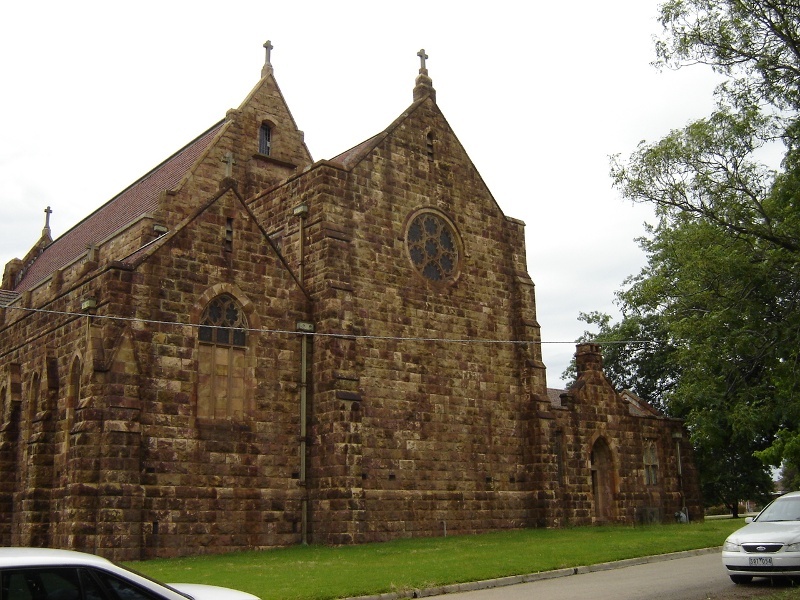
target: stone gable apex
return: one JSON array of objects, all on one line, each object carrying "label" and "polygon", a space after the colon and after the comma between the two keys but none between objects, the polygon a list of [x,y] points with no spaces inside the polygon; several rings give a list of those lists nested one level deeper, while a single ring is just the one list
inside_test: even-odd
[{"label": "stone gable apex", "polygon": [[169,247],[172,241],[177,237],[191,229],[193,225],[216,204],[222,201],[229,196],[233,197],[233,203],[238,206],[241,214],[245,215],[247,220],[259,231],[265,242],[279,263],[281,267],[291,279],[295,287],[307,298],[310,297],[298,277],[278,246],[258,219],[236,188],[236,181],[228,179],[224,181],[220,190],[209,198],[183,219],[179,224],[146,247],[126,258],[123,262],[126,266],[136,269],[165,247]]},{"label": "stone gable apex", "polygon": [[[437,141],[447,137],[452,139],[454,147],[450,152],[445,153],[451,158],[455,156],[461,158],[467,162],[469,170],[490,197],[494,206],[501,214],[505,214],[461,142],[435,100],[435,96],[427,94],[417,99],[406,109],[384,130],[327,161],[319,161],[350,171],[355,169],[365,160],[383,143],[393,138],[404,125],[416,128],[423,137],[430,132],[434,137],[434,161],[438,154],[435,147]],[[442,127],[436,127],[435,122],[441,123]],[[524,222],[516,220],[518,224],[524,226]]]},{"label": "stone gable apex", "polygon": [[[218,185],[226,177],[245,181],[249,192],[266,189],[311,164],[312,160],[303,138],[303,132],[299,130],[270,67],[236,110],[229,111],[226,117],[136,181],[54,241],[40,239],[23,261],[13,260],[7,266],[2,288],[19,292],[27,291],[47,280],[54,273],[86,256],[145,216],[154,214],[171,226],[192,208],[198,188],[207,190]],[[266,156],[258,154],[258,129],[266,123],[275,130],[274,154]],[[102,252],[103,263],[130,259],[130,254],[121,256]],[[176,211],[177,217],[168,215]],[[179,193],[186,187],[186,194]],[[201,181],[195,186],[195,178]]]},{"label": "stone gable apex", "polygon": [[271,70],[262,77],[262,78],[233,112],[239,114],[247,110],[260,102],[270,101],[268,109],[264,111],[264,118],[272,117],[279,120],[298,138],[295,140],[304,152],[307,165],[314,161],[305,143],[303,132],[299,129],[277,81]]}]

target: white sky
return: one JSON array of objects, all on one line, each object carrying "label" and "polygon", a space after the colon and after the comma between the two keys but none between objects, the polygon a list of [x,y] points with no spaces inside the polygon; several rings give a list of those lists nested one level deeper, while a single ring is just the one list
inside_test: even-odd
[{"label": "white sky", "polygon": [[610,184],[609,155],[629,155],[641,139],[651,141],[712,111],[713,75],[700,68],[661,73],[652,67],[658,0],[581,0],[549,2],[447,0],[363,1],[144,0],[132,3],[42,0],[35,2],[6,2],[0,10],[0,113],[4,121],[0,138],[0,266],[26,253],[42,232],[45,206],[52,206],[51,229],[55,238],[238,106],[257,82],[264,59],[263,42],[270,38],[275,76],[315,160],[330,158],[386,128],[410,104],[419,62],[416,52],[424,47],[439,105],[506,215],[525,220],[529,271],[535,283],[549,385],[556,388],[585,325],[577,320],[579,311],[615,312],[613,292],[645,263],[635,240],[652,212],[623,200]]}]

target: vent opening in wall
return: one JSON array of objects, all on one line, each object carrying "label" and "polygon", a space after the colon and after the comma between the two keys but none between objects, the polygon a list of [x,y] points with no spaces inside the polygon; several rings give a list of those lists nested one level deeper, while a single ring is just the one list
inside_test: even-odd
[{"label": "vent opening in wall", "polygon": [[233,218],[227,218],[226,223],[225,239],[225,243],[224,247],[227,252],[231,252],[233,249]]}]

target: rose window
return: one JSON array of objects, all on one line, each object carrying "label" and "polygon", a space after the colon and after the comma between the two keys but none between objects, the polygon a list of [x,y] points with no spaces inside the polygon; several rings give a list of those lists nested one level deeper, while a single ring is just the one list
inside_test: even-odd
[{"label": "rose window", "polygon": [[415,217],[411,222],[408,228],[406,239],[409,255],[413,264],[421,275],[434,282],[439,282],[452,278],[456,273],[459,255],[456,234],[451,225],[443,218],[435,213],[423,212]]}]

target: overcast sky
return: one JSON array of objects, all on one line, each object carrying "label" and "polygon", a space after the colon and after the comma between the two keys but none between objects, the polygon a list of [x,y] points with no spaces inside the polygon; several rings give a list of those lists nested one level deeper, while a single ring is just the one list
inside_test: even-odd
[{"label": "overcast sky", "polygon": [[576,319],[580,311],[616,312],[612,299],[626,277],[641,269],[645,258],[634,241],[652,214],[648,207],[630,205],[610,186],[609,155],[629,155],[641,139],[651,141],[712,111],[714,78],[703,68],[661,72],[652,67],[658,0],[575,0],[571,2],[376,1],[140,1],[133,3],[41,0],[37,2],[6,2],[0,10],[0,108],[4,123],[0,137],[0,265],[25,254],[41,233],[46,206],[52,206],[51,229],[55,238],[238,106],[257,82],[264,59],[263,42],[271,39],[274,73],[315,161],[332,157],[386,128],[410,103],[419,64],[417,50],[425,48],[438,104],[506,215],[525,221],[529,272],[535,283],[549,385],[556,388],[585,326]]}]

